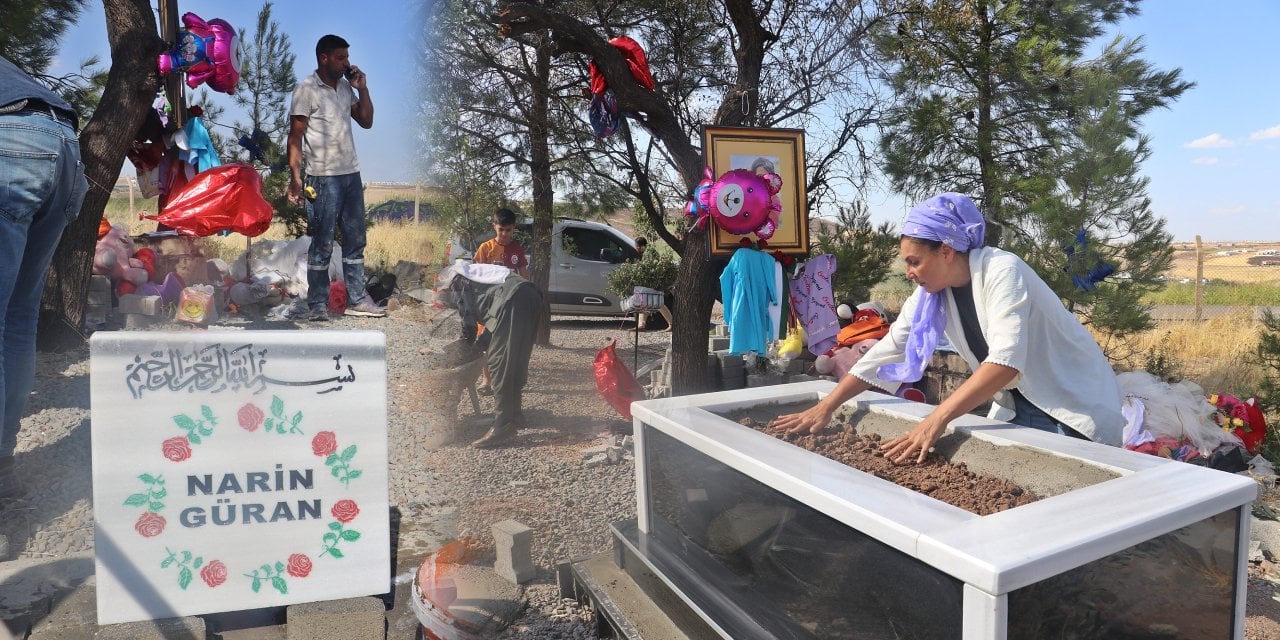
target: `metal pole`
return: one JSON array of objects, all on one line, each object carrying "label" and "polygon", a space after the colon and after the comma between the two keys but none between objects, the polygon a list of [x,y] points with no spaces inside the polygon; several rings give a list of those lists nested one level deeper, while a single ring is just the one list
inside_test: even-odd
[{"label": "metal pole", "polygon": [[[171,106],[173,115],[170,124],[170,130],[180,129],[184,124],[186,117],[184,94],[184,86],[181,73],[175,71],[165,77],[164,85],[167,98]],[[158,5],[162,39],[171,46],[176,42],[178,30],[178,5],[177,0],[160,0]]]},{"label": "metal pole", "polygon": [[1196,262],[1195,291],[1195,320],[1198,322],[1202,320],[1203,292],[1203,270],[1204,258],[1201,237],[1196,235],[1195,240],[1196,252],[1195,250]]}]

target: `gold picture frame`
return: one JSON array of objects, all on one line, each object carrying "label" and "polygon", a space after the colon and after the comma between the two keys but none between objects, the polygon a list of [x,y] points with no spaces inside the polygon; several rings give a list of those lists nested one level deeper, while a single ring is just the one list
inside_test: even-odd
[{"label": "gold picture frame", "polygon": [[[717,177],[732,169],[754,169],[754,165],[761,165],[766,172],[770,168],[783,179],[782,189],[778,194],[782,207],[779,225],[773,236],[767,240],[767,252],[780,251],[786,255],[807,256],[810,250],[807,213],[804,138],[804,130],[709,126],[703,129],[704,162]],[[712,218],[709,232],[711,256],[729,256],[739,247],[742,236],[733,234],[719,227]],[[753,233],[746,236],[754,241],[758,239]]]}]

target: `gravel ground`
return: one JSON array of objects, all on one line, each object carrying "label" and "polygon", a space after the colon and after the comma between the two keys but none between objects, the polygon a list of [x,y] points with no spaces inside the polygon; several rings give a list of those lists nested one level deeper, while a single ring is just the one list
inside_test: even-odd
[{"label": "gravel ground", "polygon": [[[466,446],[488,428],[493,408],[492,398],[481,397],[478,417],[464,394],[455,413],[440,405],[439,376],[424,368],[424,354],[437,351],[456,337],[457,323],[454,313],[408,303],[381,319],[336,318],[328,323],[229,319],[225,325],[247,329],[336,330],[378,329],[387,333],[391,505],[400,513],[397,563],[402,574],[416,567],[421,558],[451,539],[466,539],[478,565],[493,562],[491,524],[511,517],[534,529],[533,555],[540,572],[523,593],[530,606],[502,637],[542,639],[593,639],[591,611],[559,598],[553,571],[557,563],[610,549],[607,524],[634,516],[634,465],[629,455],[617,464],[586,467],[582,450],[616,442],[631,429],[596,393],[591,371],[594,354],[612,338],[620,338],[619,352],[631,360],[632,335],[618,319],[557,319],[552,323],[551,348],[535,348],[523,403],[529,424],[508,447],[477,451]],[[91,494],[88,349],[39,355],[35,387],[19,437],[17,472],[24,481],[27,495],[0,506],[0,532],[10,540],[9,558],[54,558],[93,549]],[[1280,640],[1280,596],[1274,564],[1253,567],[1246,639]],[[639,334],[640,363],[662,356],[671,334],[651,332]],[[190,327],[164,324],[155,329]]]},{"label": "gravel ground", "polygon": [[[378,329],[387,333],[390,503],[400,513],[398,563],[401,574],[416,567],[421,558],[452,538],[467,540],[477,564],[493,563],[492,523],[513,518],[534,529],[533,555],[540,573],[524,592],[530,606],[508,633],[520,638],[592,638],[589,611],[560,599],[554,576],[555,564],[610,549],[608,523],[634,517],[634,466],[629,455],[620,462],[587,468],[581,450],[618,442],[631,428],[596,393],[591,372],[594,353],[611,338],[623,339],[628,359],[631,354],[630,324],[615,319],[559,318],[552,322],[552,346],[534,349],[523,405],[529,424],[508,447],[477,451],[466,446],[489,428],[494,400],[481,396],[478,416],[464,394],[455,413],[441,406],[423,357],[457,338],[456,314],[412,303],[395,308],[385,319],[335,318],[327,323],[225,319],[224,326],[249,329],[333,330]],[[93,549],[90,450],[89,369],[87,347],[64,354],[39,354],[35,387],[20,431],[16,469],[26,488],[25,495],[0,507],[0,532],[10,540],[9,558],[54,558]],[[660,357],[669,343],[669,333],[640,333],[640,362]],[[152,328],[188,330],[187,325],[168,324]]]}]

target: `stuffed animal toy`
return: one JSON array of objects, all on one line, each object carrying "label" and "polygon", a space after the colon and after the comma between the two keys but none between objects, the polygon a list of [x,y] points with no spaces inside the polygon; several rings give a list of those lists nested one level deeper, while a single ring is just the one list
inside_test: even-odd
[{"label": "stuffed animal toy", "polygon": [[239,65],[236,29],[224,20],[215,18],[206,22],[194,13],[188,12],[181,17],[184,26],[171,50],[158,56],[158,69],[163,76],[176,70],[186,72],[188,87],[195,88],[203,82],[216,91],[233,95],[239,78]]},{"label": "stuffed animal toy", "polygon": [[1257,399],[1253,398],[1243,401],[1233,395],[1225,394],[1213,394],[1207,400],[1216,407],[1216,413],[1212,416],[1222,429],[1237,436],[1250,454],[1256,454],[1258,446],[1266,439],[1266,424],[1261,410],[1257,405]]},{"label": "stuffed animal toy", "polygon": [[849,372],[852,366],[873,346],[878,343],[878,339],[867,339],[847,347],[837,347],[816,358],[815,367],[818,372],[823,375],[834,375],[838,381],[842,380]]},{"label": "stuffed animal toy", "polygon": [[148,281],[148,273],[142,261],[133,257],[134,247],[132,240],[123,228],[113,226],[96,244],[92,273],[98,275],[106,275],[111,279],[117,294],[122,295],[136,292],[139,286]]},{"label": "stuffed animal toy", "polygon": [[710,167],[705,167],[703,180],[694,189],[692,196],[685,206],[684,210],[685,214],[691,221],[696,228],[703,228],[710,213],[709,206],[709,191],[715,182],[714,175]]},{"label": "stuffed animal toy", "polygon": [[782,178],[773,172],[758,177],[754,172],[744,169],[733,169],[720,176],[700,197],[700,201],[720,227],[735,235],[745,235],[753,232],[761,239],[769,239],[777,229],[781,207],[780,200],[777,195],[781,189]]}]

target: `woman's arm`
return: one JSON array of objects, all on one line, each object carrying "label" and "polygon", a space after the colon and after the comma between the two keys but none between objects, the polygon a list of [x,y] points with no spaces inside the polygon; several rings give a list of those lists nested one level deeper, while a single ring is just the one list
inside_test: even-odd
[{"label": "woman's arm", "polygon": [[897,463],[905,461],[913,452],[917,453],[916,463],[922,462],[933,445],[942,434],[951,421],[983,403],[1017,377],[1020,372],[1007,366],[985,362],[960,387],[941,403],[912,430],[883,444],[881,448],[886,457]]}]

